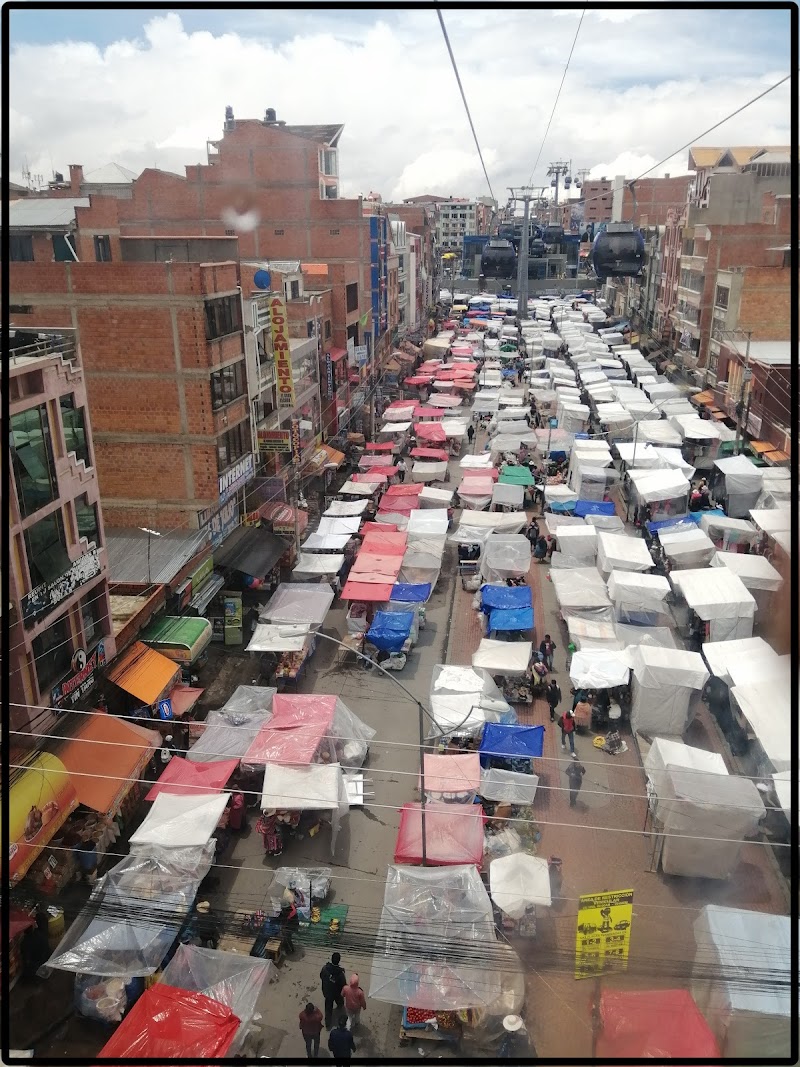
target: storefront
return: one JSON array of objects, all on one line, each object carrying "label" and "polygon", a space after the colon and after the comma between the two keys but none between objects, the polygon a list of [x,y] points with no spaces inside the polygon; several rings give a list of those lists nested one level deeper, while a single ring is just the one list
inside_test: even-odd
[{"label": "storefront", "polygon": [[106,675],[107,681],[113,683],[116,689],[108,701],[111,710],[126,716],[138,710],[143,720],[156,719],[163,723],[171,720],[174,716],[170,700],[171,692],[180,684],[181,668],[179,664],[137,641],[116,660]]}]

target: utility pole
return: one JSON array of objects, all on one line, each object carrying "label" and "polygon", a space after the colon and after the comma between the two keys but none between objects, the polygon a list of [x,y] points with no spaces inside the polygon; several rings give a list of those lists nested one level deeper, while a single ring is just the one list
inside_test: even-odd
[{"label": "utility pole", "polygon": [[517,316],[520,321],[528,317],[528,256],[530,236],[530,204],[536,197],[534,191],[531,187],[521,187],[517,188],[509,187],[510,197],[510,202],[522,201],[524,206],[523,226],[518,265],[518,274],[517,283],[518,289]]}]

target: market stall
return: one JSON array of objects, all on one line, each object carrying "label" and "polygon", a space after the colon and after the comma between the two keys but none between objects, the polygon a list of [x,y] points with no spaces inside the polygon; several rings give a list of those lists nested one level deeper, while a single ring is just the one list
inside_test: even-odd
[{"label": "market stall", "polygon": [[507,856],[496,857],[492,862],[489,871],[489,885],[491,898],[501,913],[501,924],[504,935],[515,934],[528,937],[535,936],[537,911],[551,906],[552,902],[549,866],[547,860],[521,851]]},{"label": "market stall", "polygon": [[457,866],[465,863],[474,864],[480,871],[484,848],[484,813],[478,804],[458,806],[447,803],[428,802],[424,808],[424,833],[423,828],[422,805],[418,803],[405,803],[401,809],[400,822],[394,852],[394,862],[413,865],[424,863],[434,866]]},{"label": "market stall", "polygon": [[367,755],[375,730],[367,725],[339,698],[333,695],[309,694],[277,694],[273,699],[272,717],[262,725],[242,759],[243,766],[262,766],[268,763],[291,764],[301,766],[311,763],[328,764],[338,763],[349,768],[360,767]]},{"label": "market stall", "polygon": [[307,624],[314,630],[320,628],[323,624],[334,598],[333,590],[326,584],[281,583],[277,588],[268,602],[259,612],[259,621],[276,624]]},{"label": "market stall", "polygon": [[466,509],[472,509],[480,511],[488,507],[491,502],[494,488],[494,478],[480,474],[475,474],[468,477],[464,477],[457,491],[458,497],[462,507]]},{"label": "market stall", "polygon": [[750,637],[752,633],[756,602],[739,577],[726,568],[706,568],[702,569],[676,571],[670,576],[673,587],[681,596],[689,611],[689,617],[686,624],[689,632],[699,635],[701,643],[735,638]]},{"label": "market stall", "polygon": [[716,548],[723,551],[747,552],[747,546],[754,547],[760,542],[761,535],[752,522],[744,519],[731,518],[716,512],[701,512],[699,516],[700,529],[709,536]]},{"label": "market stall", "polygon": [[557,527],[556,538],[558,552],[553,554],[551,562],[553,566],[582,567],[588,567],[595,563],[597,552],[597,531],[595,527],[584,523],[580,525],[576,524]]},{"label": "market stall", "polygon": [[711,480],[711,490],[715,499],[723,501],[726,514],[733,518],[746,518],[752,508],[756,508],[762,491],[763,477],[761,469],[757,467],[744,455],[739,455],[715,460]]},{"label": "market stall", "polygon": [[715,1036],[689,992],[683,989],[636,990],[626,991],[603,989],[599,999],[599,1029],[596,1052],[598,1060],[673,1060],[686,1062],[697,1059],[717,1060],[721,1054]]},{"label": "market stall", "polygon": [[781,658],[762,637],[750,637],[740,639],[726,640],[704,643],[701,652],[712,674],[728,686],[732,685],[731,670],[732,666],[746,663],[753,670],[754,679],[770,677],[780,671]]},{"label": "market stall", "polygon": [[328,553],[308,553],[300,551],[297,557],[297,561],[292,572],[294,581],[316,581],[331,582],[340,572],[344,564],[345,559],[344,555]]},{"label": "market stall", "polygon": [[447,803],[471,804],[479,790],[481,777],[478,752],[441,755],[425,753],[423,759],[426,797],[429,801]]},{"label": "market stall", "polygon": [[683,570],[704,567],[710,563],[715,553],[715,547],[709,536],[692,524],[666,527],[658,530],[657,535],[664,553],[671,565],[671,570]]},{"label": "market stall", "polygon": [[516,722],[516,715],[487,671],[481,668],[436,664],[432,672],[429,705],[433,718],[428,730],[428,737],[440,739],[454,736],[472,738],[480,736],[487,721]]},{"label": "market stall", "polygon": [[631,726],[637,733],[659,737],[681,738],[690,720],[690,704],[693,692],[701,691],[709,676],[702,658],[699,653],[642,644],[633,647],[630,652],[632,675]]},{"label": "market stall", "polygon": [[572,614],[588,613],[593,614],[607,614],[611,620],[611,604],[605,582],[597,569],[592,567],[558,569],[551,571],[550,575],[559,608],[563,617]]},{"label": "market stall", "polygon": [[761,612],[762,620],[768,614],[774,602],[774,594],[778,592],[783,583],[783,575],[763,556],[750,553],[728,552],[716,552],[711,561],[711,567],[724,568],[737,575],[756,601],[756,610]]},{"label": "market stall", "polygon": [[666,576],[615,570],[610,573],[607,585],[609,597],[613,603],[616,620],[624,624],[647,627],[671,625],[672,621],[666,598],[671,594],[671,588]]},{"label": "market stall", "polygon": [[604,579],[608,579],[612,571],[622,571],[645,572],[653,569],[653,560],[643,539],[601,530],[597,535],[597,567]]},{"label": "market stall", "polygon": [[631,497],[640,521],[654,522],[677,518],[687,514],[691,486],[685,474],[680,470],[670,468],[653,470],[629,470],[626,477],[631,487]]},{"label": "market stall", "polygon": [[198,737],[187,754],[187,760],[199,762],[213,762],[242,757],[263,724],[271,715],[272,700],[277,691],[274,687],[239,686],[221,709],[210,710],[204,724],[197,724]]},{"label": "market stall", "polygon": [[[486,670],[493,676],[499,676],[504,679],[525,679],[529,695],[528,700],[532,699],[529,674],[533,647],[531,642],[512,640],[492,640],[484,637],[472,657],[472,665]],[[506,685],[505,695],[509,702],[517,703],[524,702],[519,698],[520,694],[510,690],[518,688],[519,683]],[[520,625],[519,631],[528,631],[533,627]],[[531,623],[533,614],[531,609],[530,614]],[[506,626],[504,632],[511,628]],[[522,619],[521,623],[529,620]]]},{"label": "market stall", "polygon": [[335,853],[336,842],[342,818],[349,814],[348,796],[341,765],[337,763],[297,766],[266,763],[261,802],[262,820],[277,820],[273,826],[262,826],[266,847],[270,835],[283,830],[298,833],[310,833],[324,818],[331,824],[331,856]]},{"label": "market stall", "polygon": [[531,563],[531,546],[528,538],[520,534],[503,534],[493,533],[486,540],[481,561],[481,577],[488,582],[502,582],[510,578],[522,578],[528,573]]},{"label": "market stall", "polygon": [[792,769],[791,743],[791,689],[786,679],[777,675],[754,682],[733,686],[730,691],[732,709],[744,722],[751,754],[758,772],[765,776]]},{"label": "market stall", "polygon": [[522,773],[532,772],[532,759],[542,756],[545,726],[528,726],[486,722],[479,749],[482,767],[516,771]]}]

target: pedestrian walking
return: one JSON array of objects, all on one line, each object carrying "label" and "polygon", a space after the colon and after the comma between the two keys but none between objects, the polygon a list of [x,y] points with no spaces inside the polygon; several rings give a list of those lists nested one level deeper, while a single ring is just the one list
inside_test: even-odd
[{"label": "pedestrian walking", "polygon": [[323,1013],[310,1001],[299,1014],[299,1027],[305,1043],[308,1059],[313,1059],[319,1057],[320,1037],[323,1024]]},{"label": "pedestrian walking", "polygon": [[351,975],[348,985],[343,990],[344,1003],[350,1031],[354,1031],[359,1024],[361,1011],[366,1009],[366,1001],[365,994],[359,983],[359,975],[355,973]]},{"label": "pedestrian walking", "polygon": [[557,646],[549,634],[545,634],[544,639],[540,642],[539,650],[543,657],[549,671],[554,672],[554,653]]},{"label": "pedestrian walking", "polygon": [[550,711],[550,721],[555,723],[556,714],[556,710],[562,698],[562,693],[555,679],[553,677],[546,688],[545,696],[546,695]]},{"label": "pedestrian walking", "polygon": [[547,539],[542,535],[540,535],[537,540],[534,547],[534,556],[538,563],[544,563],[547,555]]},{"label": "pedestrian walking", "polygon": [[471,445],[475,436],[475,431],[474,427],[471,423],[467,429],[467,435],[469,444]]},{"label": "pedestrian walking", "polygon": [[577,797],[581,787],[583,777],[586,773],[585,768],[577,759],[573,752],[573,760],[566,769],[566,774],[569,780],[570,806],[576,807]]},{"label": "pedestrian walking", "polygon": [[558,721],[561,731],[561,744],[562,750],[566,750],[567,739],[569,739],[570,752],[574,755],[575,751],[574,743],[575,721],[575,713],[572,711],[567,711],[560,716]]},{"label": "pedestrian walking", "polygon": [[356,1048],[352,1033],[347,1027],[348,1020],[346,1014],[341,1014],[337,1026],[331,1030],[328,1040],[328,1048],[336,1065],[343,1065],[350,1062],[352,1054]]},{"label": "pedestrian walking", "polygon": [[334,951],[329,962],[324,965],[320,972],[325,1011],[325,1025],[330,1030],[334,1003],[339,1010],[343,1007],[344,1002],[342,992],[347,982],[345,971],[340,965],[341,955]]},{"label": "pedestrian walking", "polygon": [[405,481],[406,471],[406,464],[404,459],[400,458],[397,464],[398,473],[401,477],[401,480]]}]

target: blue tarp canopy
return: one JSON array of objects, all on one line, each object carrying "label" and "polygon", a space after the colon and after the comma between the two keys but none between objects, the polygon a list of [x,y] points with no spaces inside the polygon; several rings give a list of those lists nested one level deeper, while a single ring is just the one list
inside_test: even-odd
[{"label": "blue tarp canopy", "polygon": [[386,612],[378,611],[375,615],[371,626],[367,634],[367,640],[377,648],[383,651],[392,652],[399,652],[408,638],[414,621],[414,612]]},{"label": "blue tarp canopy", "polygon": [[726,513],[721,509],[717,508],[718,509],[709,509],[694,511],[690,511],[687,516],[691,521],[700,526],[701,516],[725,516]]},{"label": "blue tarp canopy", "polygon": [[695,528],[699,522],[688,516],[683,516],[676,519],[667,519],[656,522],[649,522],[645,525],[651,534],[655,534],[660,531],[670,529],[670,530],[689,529]]},{"label": "blue tarp canopy", "polygon": [[517,372],[510,368],[502,368],[501,374],[503,378],[511,378],[516,377]]},{"label": "blue tarp canopy", "polygon": [[540,757],[543,751],[544,726],[502,725],[488,722],[484,727],[483,735],[479,751],[481,764],[487,767],[490,757],[517,758]]},{"label": "blue tarp canopy", "polygon": [[487,583],[481,587],[481,608],[484,612],[494,609],[513,609],[532,608],[532,591],[530,586],[510,586]]},{"label": "blue tarp canopy", "polygon": [[606,501],[579,500],[575,502],[574,512],[577,517],[584,517],[587,515],[605,515],[612,516],[616,513],[613,501]]},{"label": "blue tarp canopy", "polygon": [[547,504],[553,514],[557,514],[562,513],[573,512],[576,507],[577,501],[551,501]]},{"label": "blue tarp canopy", "polygon": [[489,614],[489,631],[514,631],[531,630],[534,626],[534,615],[532,607],[528,608],[504,609],[493,609]]},{"label": "blue tarp canopy", "polygon": [[431,583],[415,584],[396,583],[394,586],[389,600],[394,602],[415,603],[425,603],[430,598],[432,587]]}]

